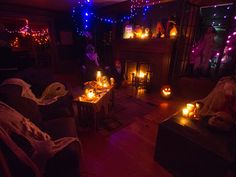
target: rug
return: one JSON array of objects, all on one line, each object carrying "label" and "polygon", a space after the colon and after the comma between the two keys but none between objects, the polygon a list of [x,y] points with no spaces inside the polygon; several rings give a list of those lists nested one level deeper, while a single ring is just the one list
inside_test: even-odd
[{"label": "rug", "polygon": [[143,118],[149,113],[155,109],[157,109],[157,105],[154,104],[150,102],[146,102],[133,96],[127,95],[123,95],[123,96],[116,98],[114,107],[110,114],[105,118],[102,121],[102,125],[99,130],[99,132],[105,135],[108,135],[117,131],[127,126],[136,120],[136,119]]}]

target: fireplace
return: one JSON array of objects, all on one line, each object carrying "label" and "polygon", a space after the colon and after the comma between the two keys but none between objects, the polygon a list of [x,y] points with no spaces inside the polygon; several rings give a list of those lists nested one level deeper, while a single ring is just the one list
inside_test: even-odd
[{"label": "fireplace", "polygon": [[123,40],[117,41],[115,48],[115,52],[116,58],[120,58],[125,65],[125,73],[129,83],[136,86],[141,87],[158,88],[160,88],[163,84],[167,84],[169,75],[171,57],[173,52],[172,52],[174,40],[168,39],[157,39],[153,40]]},{"label": "fireplace", "polygon": [[151,70],[150,63],[144,61],[140,62],[141,61],[137,62],[133,60],[126,60],[125,63],[125,73],[128,83],[137,88],[149,88],[151,85],[151,78],[152,74]]}]

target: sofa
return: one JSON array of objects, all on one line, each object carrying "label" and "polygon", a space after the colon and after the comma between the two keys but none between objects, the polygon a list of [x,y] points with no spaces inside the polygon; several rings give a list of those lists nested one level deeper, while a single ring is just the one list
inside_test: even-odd
[{"label": "sofa", "polygon": [[[21,96],[21,86],[11,84],[7,84],[9,85],[0,86],[0,100],[17,111],[25,117],[31,121],[41,130],[47,133],[54,140],[65,137],[77,137],[77,132],[76,125],[71,106],[71,96],[67,95],[61,98],[56,102],[51,105],[41,106],[38,105],[32,100]],[[43,176],[48,177],[79,177],[80,175],[81,144],[77,142],[74,142],[70,144],[47,161],[44,172]],[[21,177],[26,176],[28,177],[35,176],[31,169],[28,166],[21,162],[13,152],[7,148],[6,144],[0,138],[0,154],[1,158],[0,165],[0,176],[4,176]],[[14,133],[11,137],[16,143],[21,148],[27,153],[30,154],[32,150],[29,145],[29,143],[22,138],[15,134]]]}]

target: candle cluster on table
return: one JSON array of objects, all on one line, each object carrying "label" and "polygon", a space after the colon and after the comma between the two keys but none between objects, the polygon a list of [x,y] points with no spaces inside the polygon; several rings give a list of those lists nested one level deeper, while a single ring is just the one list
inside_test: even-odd
[{"label": "candle cluster on table", "polygon": [[187,118],[192,118],[197,119],[199,118],[198,113],[200,108],[200,104],[198,103],[189,103],[185,105],[187,106],[183,108],[182,111],[182,115]]},{"label": "candle cluster on table", "polygon": [[85,89],[84,95],[83,95],[79,98],[81,102],[82,101],[88,101],[95,100],[101,96],[99,95],[103,92],[105,92],[115,84],[115,79],[113,78],[111,78],[108,80],[107,76],[103,76],[101,71],[97,71],[96,76],[96,81],[89,81],[84,83]]},{"label": "candle cluster on table", "polygon": [[107,77],[108,76],[103,76],[101,71],[97,71],[96,78],[97,85],[101,87],[106,88],[110,86],[112,86],[116,83],[115,82],[114,78],[110,78],[110,83],[109,81]]}]

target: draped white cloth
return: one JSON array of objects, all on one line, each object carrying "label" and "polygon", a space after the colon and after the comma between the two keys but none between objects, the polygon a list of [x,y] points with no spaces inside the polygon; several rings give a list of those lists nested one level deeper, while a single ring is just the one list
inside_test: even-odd
[{"label": "draped white cloth", "polygon": [[[48,159],[54,156],[58,152],[60,151],[71,143],[76,142],[80,143],[79,139],[75,137],[66,137],[56,140],[52,140],[50,136],[46,133],[42,131],[28,119],[12,108],[4,103],[0,101],[0,138],[13,153],[25,164],[31,168],[37,177],[42,177],[44,167]],[[12,134],[16,134],[28,141],[31,145],[33,149],[33,154],[31,156],[23,151],[14,141],[11,137]]]},{"label": "draped white cloth", "polygon": [[31,85],[27,83],[23,80],[18,78],[11,78],[3,81],[2,85],[12,84],[21,86],[22,87],[22,91],[21,96],[24,97],[28,98],[34,101],[39,105],[46,105],[51,104],[57,101],[58,98],[64,96],[69,92],[66,90],[64,85],[58,82],[55,82],[49,85],[44,91],[41,97],[42,98],[37,98],[31,89]]}]

